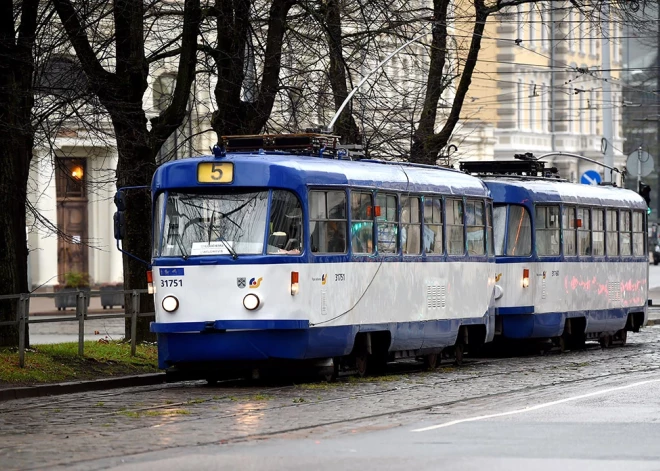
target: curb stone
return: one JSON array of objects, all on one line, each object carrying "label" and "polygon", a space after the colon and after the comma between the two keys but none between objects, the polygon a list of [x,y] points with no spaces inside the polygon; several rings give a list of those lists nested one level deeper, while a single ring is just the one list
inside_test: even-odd
[{"label": "curb stone", "polygon": [[0,402],[11,400],[45,396],[66,394],[101,390],[110,389],[152,385],[166,383],[166,374],[164,373],[156,373],[112,378],[108,378],[97,380],[70,382],[1,389],[0,390]]}]

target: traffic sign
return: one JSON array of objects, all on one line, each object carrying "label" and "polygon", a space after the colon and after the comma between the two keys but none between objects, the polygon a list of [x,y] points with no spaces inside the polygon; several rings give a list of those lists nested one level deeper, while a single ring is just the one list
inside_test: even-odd
[{"label": "traffic sign", "polygon": [[580,183],[590,185],[596,185],[600,184],[601,180],[602,180],[600,175],[597,171],[593,170],[587,170],[581,175]]},{"label": "traffic sign", "polygon": [[640,149],[634,151],[629,154],[626,163],[626,170],[629,176],[636,177],[639,171],[641,177],[647,176],[654,171],[654,159],[649,153]]}]

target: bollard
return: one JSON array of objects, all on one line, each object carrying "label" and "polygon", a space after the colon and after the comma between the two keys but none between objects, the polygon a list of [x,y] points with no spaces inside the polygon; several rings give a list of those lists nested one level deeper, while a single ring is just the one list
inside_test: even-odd
[{"label": "bollard", "polygon": [[76,315],[79,321],[78,344],[78,355],[82,357],[84,354],[84,325],[86,310],[86,299],[85,292],[79,291],[78,293],[76,307]]},{"label": "bollard", "polygon": [[137,325],[137,318],[139,309],[139,305],[140,295],[137,290],[132,290],[132,302],[131,325],[131,356],[136,356],[136,347]]},{"label": "bollard", "polygon": [[19,365],[21,368],[25,368],[25,339],[26,323],[29,310],[29,295],[21,294],[18,303],[18,314],[19,356]]}]

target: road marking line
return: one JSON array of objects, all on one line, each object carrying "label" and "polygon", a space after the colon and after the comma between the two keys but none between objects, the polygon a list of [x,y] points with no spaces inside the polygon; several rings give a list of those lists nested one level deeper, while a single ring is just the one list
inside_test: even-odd
[{"label": "road marking line", "polygon": [[660,379],[649,380],[626,385],[585,394],[571,397],[555,401],[540,404],[522,409],[499,413],[480,416],[457,420],[418,429],[412,430],[412,432],[423,432],[456,425],[461,423],[477,421],[493,418],[514,415],[537,410],[548,407],[587,398],[627,389],[652,383],[660,382]]}]

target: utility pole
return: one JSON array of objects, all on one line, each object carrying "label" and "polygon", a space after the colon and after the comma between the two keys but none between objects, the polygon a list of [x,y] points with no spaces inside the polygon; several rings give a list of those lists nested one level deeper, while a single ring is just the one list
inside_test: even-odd
[{"label": "utility pole", "polygon": [[[656,78],[655,91],[657,110],[660,110],[660,92],[658,91],[660,88],[660,4],[656,4],[658,21],[657,22],[657,44],[655,66],[656,64]],[[652,154],[659,164],[660,164],[660,120],[657,120],[656,125],[656,150]],[[656,215],[656,220],[660,222],[660,165],[658,165],[654,168],[656,168],[658,179],[657,194]]]},{"label": "utility pole", "polygon": [[[611,167],[614,165],[613,146],[613,107],[611,89],[610,74],[611,65],[610,58],[611,44],[608,38],[610,34],[609,6],[606,2],[603,7],[601,25],[602,29],[606,32],[603,36],[602,43],[603,93],[603,136],[606,142],[604,157],[604,165]],[[604,171],[604,182],[611,182],[611,174]]]}]

